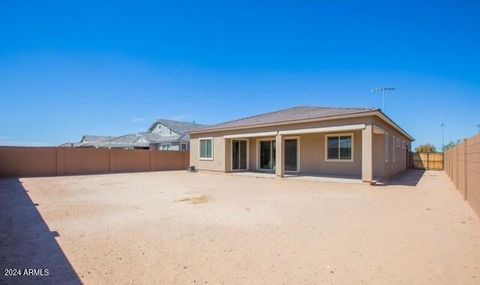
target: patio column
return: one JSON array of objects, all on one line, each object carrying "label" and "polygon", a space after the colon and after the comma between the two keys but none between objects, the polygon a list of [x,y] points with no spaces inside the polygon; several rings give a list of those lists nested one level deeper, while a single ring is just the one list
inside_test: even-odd
[{"label": "patio column", "polygon": [[373,182],[373,128],[371,124],[368,124],[362,131],[362,180],[365,182]]},{"label": "patio column", "polygon": [[275,152],[276,158],[276,166],[275,164],[276,170],[276,175],[279,177],[283,177],[285,172],[285,160],[284,155],[285,151],[284,150],[285,146],[284,141],[284,136],[282,135],[278,135],[277,134],[275,143],[276,145],[276,154]]}]

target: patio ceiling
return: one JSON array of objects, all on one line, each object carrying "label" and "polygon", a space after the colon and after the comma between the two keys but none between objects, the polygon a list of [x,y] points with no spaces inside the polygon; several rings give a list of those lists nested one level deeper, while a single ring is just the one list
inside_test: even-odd
[{"label": "patio ceiling", "polygon": [[227,139],[238,138],[262,137],[281,135],[295,135],[299,134],[320,133],[325,133],[346,131],[359,130],[365,129],[365,124],[355,124],[353,125],[346,125],[327,127],[298,129],[277,131],[265,132],[244,133],[240,134],[230,135],[224,135],[223,137]]}]

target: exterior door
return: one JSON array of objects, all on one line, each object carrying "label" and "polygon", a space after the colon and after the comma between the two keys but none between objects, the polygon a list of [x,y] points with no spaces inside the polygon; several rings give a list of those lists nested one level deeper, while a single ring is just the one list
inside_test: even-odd
[{"label": "exterior door", "polygon": [[285,170],[288,171],[298,171],[298,140],[296,139],[285,139]]},{"label": "exterior door", "polygon": [[247,141],[245,140],[233,140],[232,143],[232,170],[246,170],[247,168]]},{"label": "exterior door", "polygon": [[275,140],[261,140],[259,144],[259,168],[263,170],[274,170],[275,168],[275,157],[276,155]]}]

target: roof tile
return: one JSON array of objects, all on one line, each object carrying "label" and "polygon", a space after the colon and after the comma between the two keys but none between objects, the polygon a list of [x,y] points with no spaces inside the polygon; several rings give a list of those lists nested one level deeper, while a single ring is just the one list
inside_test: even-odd
[{"label": "roof tile", "polygon": [[202,132],[233,128],[237,128],[268,124],[278,123],[301,120],[321,118],[333,116],[345,115],[359,113],[369,112],[379,110],[374,108],[350,108],[328,107],[298,106],[294,107],[248,117],[227,122],[209,126],[192,131],[192,132]]}]

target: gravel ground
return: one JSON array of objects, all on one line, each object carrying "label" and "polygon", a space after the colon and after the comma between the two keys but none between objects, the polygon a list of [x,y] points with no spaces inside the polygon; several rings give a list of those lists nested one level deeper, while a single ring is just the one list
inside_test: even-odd
[{"label": "gravel ground", "polygon": [[[98,284],[317,284],[480,284],[480,220],[464,201],[443,172],[409,171],[384,186],[377,186],[252,177],[210,173],[188,173],[184,171],[39,178],[0,179],[0,282],[16,284],[40,281]],[[4,277],[5,269],[19,268],[23,276]],[[23,269],[38,269],[31,274]],[[24,276],[45,274],[49,276]]]}]

